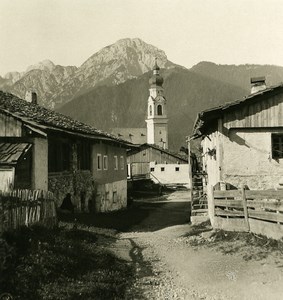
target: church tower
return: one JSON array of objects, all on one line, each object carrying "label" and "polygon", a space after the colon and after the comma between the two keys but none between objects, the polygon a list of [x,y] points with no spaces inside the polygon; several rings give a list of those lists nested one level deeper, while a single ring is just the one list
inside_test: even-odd
[{"label": "church tower", "polygon": [[164,90],[162,86],[164,81],[160,73],[160,69],[155,60],[155,65],[153,69],[153,74],[149,81],[150,86],[149,93],[147,115],[146,124],[147,122],[147,144],[154,144],[164,149],[168,149],[168,124],[166,104],[166,100],[164,96]]}]

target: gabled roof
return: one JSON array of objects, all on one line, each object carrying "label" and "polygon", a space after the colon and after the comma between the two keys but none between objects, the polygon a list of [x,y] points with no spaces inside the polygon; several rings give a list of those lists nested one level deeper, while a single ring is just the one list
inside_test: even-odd
[{"label": "gabled roof", "polygon": [[164,149],[154,144],[151,144],[145,143],[141,145],[140,144],[139,148],[133,149],[128,152],[129,154],[130,155],[141,151],[142,150],[149,148],[152,148],[159,151],[167,154],[176,158],[185,161],[183,162],[188,162],[188,158],[170,150],[166,149]]},{"label": "gabled roof", "polygon": [[0,112],[2,112],[12,116],[20,120],[25,124],[28,124],[39,129],[44,131],[48,130],[61,131],[71,134],[81,136],[83,135],[87,138],[91,138],[102,139],[116,142],[127,145],[132,145],[129,142],[97,129],[91,126],[73,119],[69,117],[49,109],[47,109],[36,104],[30,103],[12,94],[0,91]]},{"label": "gabled roof", "polygon": [[211,122],[216,120],[226,113],[226,112],[239,109],[241,106],[251,104],[255,102],[259,101],[263,99],[262,97],[267,97],[281,93],[283,93],[283,84],[282,84],[267,88],[258,92],[247,96],[242,99],[231,102],[226,103],[220,106],[203,111],[199,113],[196,119],[191,137],[191,139],[197,138],[203,135],[206,128]]}]

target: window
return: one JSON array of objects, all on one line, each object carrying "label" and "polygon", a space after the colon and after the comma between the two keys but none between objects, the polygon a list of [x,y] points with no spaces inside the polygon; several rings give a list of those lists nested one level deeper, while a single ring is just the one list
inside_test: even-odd
[{"label": "window", "polygon": [[104,170],[108,170],[108,159],[107,155],[104,155],[103,158],[103,168]]},{"label": "window", "polygon": [[114,170],[118,170],[118,157],[116,156],[114,156]]},{"label": "window", "polygon": [[272,134],[272,158],[274,159],[278,159],[283,158],[283,134]]},{"label": "window", "polygon": [[157,115],[162,115],[162,105],[158,105],[157,108]]},{"label": "window", "polygon": [[122,156],[120,156],[120,162],[121,170],[124,170],[124,157]]},{"label": "window", "polygon": [[117,203],[117,191],[113,191],[113,203]]},{"label": "window", "polygon": [[150,172],[154,172],[155,168],[153,167],[151,167],[150,170]]},{"label": "window", "polygon": [[149,115],[152,116],[152,106],[150,104],[149,109]]},{"label": "window", "polygon": [[97,154],[97,170],[102,170],[102,165],[101,154]]},{"label": "window", "polygon": [[91,148],[89,143],[85,141],[84,141],[80,143],[79,142],[77,152],[78,150],[78,169],[83,170],[90,170],[91,168]]},{"label": "window", "polygon": [[161,170],[162,172],[165,171],[165,167],[161,167]]},{"label": "window", "polygon": [[179,171],[179,167],[175,167],[175,171],[178,172]]}]

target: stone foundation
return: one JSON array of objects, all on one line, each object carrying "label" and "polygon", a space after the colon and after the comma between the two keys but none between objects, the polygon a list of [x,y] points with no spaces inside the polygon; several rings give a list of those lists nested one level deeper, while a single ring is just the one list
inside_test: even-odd
[{"label": "stone foundation", "polygon": [[117,210],[124,208],[126,208],[127,204],[127,180],[120,180],[122,181],[118,181],[111,183],[102,184],[97,186],[96,205],[96,211],[99,212],[107,212]]},{"label": "stone foundation", "polygon": [[75,173],[67,172],[57,173],[53,173],[49,174],[48,181],[48,185],[49,191],[53,192],[56,200],[57,207],[60,207],[63,201],[67,194],[71,194],[71,200],[74,206],[76,211],[89,211],[94,209],[95,205],[94,206],[95,200],[96,186],[91,175],[90,171],[76,171]]}]

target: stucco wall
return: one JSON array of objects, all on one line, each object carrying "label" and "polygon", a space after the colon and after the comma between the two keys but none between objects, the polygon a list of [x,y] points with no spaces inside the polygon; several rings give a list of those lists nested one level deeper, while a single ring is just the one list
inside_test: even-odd
[{"label": "stucco wall", "polygon": [[244,184],[245,185],[252,189],[270,189],[277,188],[280,180],[283,178],[283,159],[276,160],[272,159],[271,138],[271,132],[281,132],[275,129],[270,130],[262,129],[230,129],[228,136],[224,136],[223,141],[223,181],[230,183],[238,187]]},{"label": "stucco wall", "polygon": [[[159,182],[163,184],[184,184],[189,185],[189,165],[187,164],[160,164],[150,163],[150,168],[155,170],[150,172],[151,178],[154,182],[158,183]],[[177,172],[176,168],[180,169]]]},{"label": "stucco wall", "polygon": [[[104,143],[99,143],[92,146],[92,171],[94,179],[98,184],[110,183],[122,180],[126,180],[127,176],[127,168],[126,164],[127,162],[126,149],[118,146],[109,145]],[[97,164],[97,155],[100,154],[103,162],[103,156],[106,155],[108,159],[108,165],[107,170],[104,170],[102,162],[102,167],[99,171]],[[117,156],[118,160],[118,169],[115,169],[115,163],[114,156]],[[121,164],[121,155],[124,161],[123,166]]]},{"label": "stucco wall", "polygon": [[220,135],[222,135],[218,132],[215,132],[204,138],[202,142],[203,154],[203,165],[204,171],[206,171],[208,175],[207,178],[209,186],[210,185],[214,185],[220,181],[221,181],[221,176],[220,171],[222,167],[220,164],[221,157],[220,156],[220,143],[222,143]]},{"label": "stucco wall", "polygon": [[43,138],[34,138],[33,140],[32,155],[32,189],[35,189],[48,190],[48,144],[47,139]]},{"label": "stucco wall", "polygon": [[97,188],[96,203],[96,211],[99,212],[106,212],[116,210],[118,210],[127,206],[127,180],[122,180],[114,182],[103,184],[98,184]]}]

